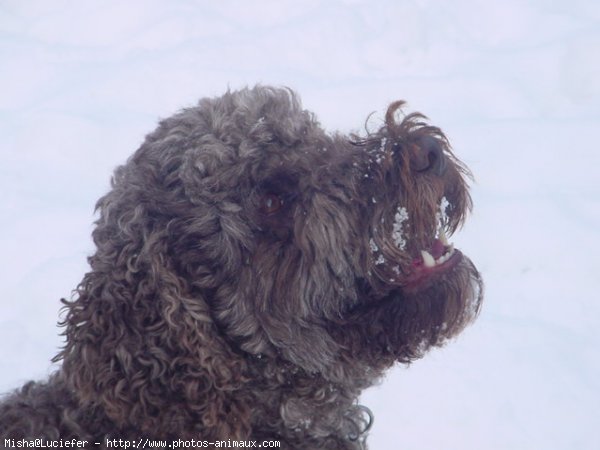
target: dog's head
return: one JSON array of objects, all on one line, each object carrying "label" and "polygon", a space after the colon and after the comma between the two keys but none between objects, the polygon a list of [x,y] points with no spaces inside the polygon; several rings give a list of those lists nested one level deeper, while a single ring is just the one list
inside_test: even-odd
[{"label": "dog's head", "polygon": [[[378,372],[395,361],[409,362],[458,332],[477,315],[481,298],[481,280],[470,260],[446,241],[463,221],[470,207],[465,168],[452,154],[445,136],[416,113],[398,120],[401,101],[391,105],[381,129],[361,137],[326,133],[290,90],[256,87],[206,100],[163,121],[127,163],[116,171],[110,192],[97,203],[100,214],[93,236],[98,250],[90,259],[92,269],[80,286],[76,300],[68,303],[67,346],[61,355],[76,387],[92,400],[102,397],[113,409],[113,417],[123,417],[125,398],[143,394],[152,399],[153,390],[134,382],[146,376],[164,378],[175,389],[174,376],[207,376],[215,386],[241,383],[245,369],[254,359],[273,358],[307,372],[318,372],[336,380]],[[119,386],[111,386],[119,376],[129,378]],[[181,397],[192,395],[189,387],[181,387]]]}]

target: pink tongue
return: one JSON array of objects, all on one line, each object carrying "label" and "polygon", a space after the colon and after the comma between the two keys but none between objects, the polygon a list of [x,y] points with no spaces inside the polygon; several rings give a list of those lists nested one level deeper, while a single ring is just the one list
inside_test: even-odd
[{"label": "pink tongue", "polygon": [[432,256],[436,259],[437,259],[444,254],[445,248],[444,244],[438,239],[435,239],[432,245],[430,252]]}]

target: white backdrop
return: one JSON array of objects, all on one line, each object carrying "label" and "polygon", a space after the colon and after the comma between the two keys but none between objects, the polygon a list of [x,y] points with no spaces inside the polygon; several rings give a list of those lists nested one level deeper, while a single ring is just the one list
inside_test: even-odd
[{"label": "white backdrop", "polygon": [[199,99],[256,82],[292,86],[328,130],[357,131],[372,110],[382,115],[388,102],[402,97],[446,131],[456,152],[476,174],[474,215],[453,241],[478,264],[486,280],[486,300],[479,321],[450,345],[408,368],[393,369],[382,385],[366,392],[362,399],[376,414],[370,442],[373,449],[579,449],[600,449],[597,424],[600,413],[600,189],[598,135],[600,120],[600,1],[507,0],[498,2],[412,0],[408,1],[108,1],[33,1],[1,0],[0,7],[0,255],[0,391],[10,390],[30,378],[43,378],[54,369],[48,361],[62,344],[56,326],[60,297],[68,296],[86,270],[86,257],[94,250],[89,237],[95,200],[107,190],[111,171],[131,154],[160,119]]}]

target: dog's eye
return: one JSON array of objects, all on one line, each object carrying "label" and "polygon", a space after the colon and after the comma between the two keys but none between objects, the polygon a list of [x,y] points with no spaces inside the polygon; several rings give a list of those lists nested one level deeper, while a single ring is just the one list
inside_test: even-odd
[{"label": "dog's eye", "polygon": [[262,198],[260,207],[262,212],[266,214],[272,214],[276,212],[283,206],[283,202],[282,198],[275,194],[267,194]]}]

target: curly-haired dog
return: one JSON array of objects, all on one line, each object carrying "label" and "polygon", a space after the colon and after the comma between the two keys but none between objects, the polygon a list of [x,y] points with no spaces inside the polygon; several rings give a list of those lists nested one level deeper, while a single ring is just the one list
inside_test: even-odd
[{"label": "curly-haired dog", "polygon": [[206,100],[163,121],[126,164],[116,169],[111,191],[98,201],[99,218],[92,236],[98,249],[89,260],[91,268],[65,307],[65,347],[56,358],[63,366],[46,383],[30,383],[4,399],[0,407],[1,438],[74,438],[90,441],[90,448],[106,448],[106,439],[225,440],[280,440],[284,449],[361,449],[371,418],[368,410],[356,403],[361,390],[371,385],[395,362],[409,363],[457,334],[478,314],[482,292],[479,274],[468,258],[448,244],[445,235],[458,229],[470,207],[466,169],[453,155],[441,130],[427,124],[421,114],[400,115],[401,101],[390,105],[382,128],[365,136],[327,134],[291,91],[261,86]]}]

